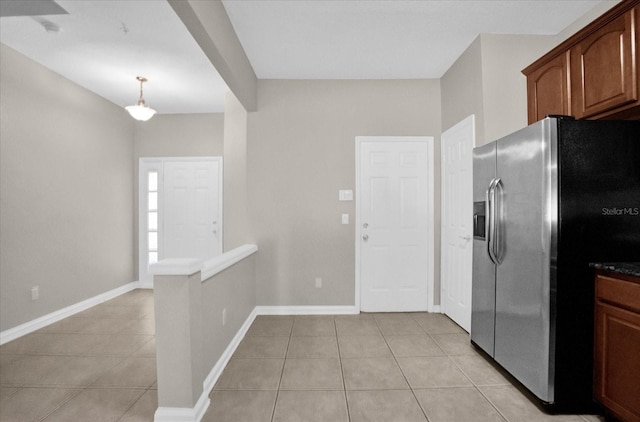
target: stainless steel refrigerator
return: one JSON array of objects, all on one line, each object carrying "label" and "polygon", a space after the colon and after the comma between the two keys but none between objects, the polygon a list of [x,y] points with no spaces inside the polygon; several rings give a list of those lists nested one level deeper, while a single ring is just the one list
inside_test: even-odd
[{"label": "stainless steel refrigerator", "polygon": [[640,121],[576,121],[570,118],[550,117],[494,142],[474,149],[474,221],[471,341],[512,375],[551,411],[566,412],[582,412],[592,410],[593,334],[594,282],[589,262],[640,261]]}]

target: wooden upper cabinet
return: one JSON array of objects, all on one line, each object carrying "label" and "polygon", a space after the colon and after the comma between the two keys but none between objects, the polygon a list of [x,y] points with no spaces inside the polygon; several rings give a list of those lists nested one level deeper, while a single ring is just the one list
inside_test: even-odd
[{"label": "wooden upper cabinet", "polygon": [[565,115],[571,115],[571,107],[569,85],[569,53],[568,52],[553,59],[543,66],[529,74],[527,78],[528,104],[528,121],[532,123],[542,119],[548,114]]},{"label": "wooden upper cabinet", "polygon": [[579,119],[593,116],[638,100],[637,54],[634,44],[635,10],[630,10],[582,40],[570,49],[570,72],[572,84],[572,107],[575,117]]},{"label": "wooden upper cabinet", "polygon": [[610,10],[529,66],[522,71],[527,78],[528,120],[530,124],[543,118],[549,114],[561,114],[572,115],[579,119],[640,119],[640,62],[638,55],[640,48],[640,0],[623,0]]}]

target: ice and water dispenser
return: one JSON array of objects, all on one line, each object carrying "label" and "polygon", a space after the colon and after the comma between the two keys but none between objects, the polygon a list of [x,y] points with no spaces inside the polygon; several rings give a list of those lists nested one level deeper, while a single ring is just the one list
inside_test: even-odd
[{"label": "ice and water dispenser", "polygon": [[473,233],[474,239],[485,240],[486,235],[485,230],[485,222],[486,212],[485,201],[479,202],[474,202],[473,211]]}]

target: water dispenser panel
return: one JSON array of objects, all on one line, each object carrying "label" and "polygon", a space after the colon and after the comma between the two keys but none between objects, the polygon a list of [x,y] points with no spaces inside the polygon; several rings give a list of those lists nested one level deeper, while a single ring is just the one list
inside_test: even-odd
[{"label": "water dispenser panel", "polygon": [[483,201],[481,202],[474,202],[473,215],[473,233],[474,239],[485,240],[486,236],[485,229],[485,223],[486,211],[485,202]]}]

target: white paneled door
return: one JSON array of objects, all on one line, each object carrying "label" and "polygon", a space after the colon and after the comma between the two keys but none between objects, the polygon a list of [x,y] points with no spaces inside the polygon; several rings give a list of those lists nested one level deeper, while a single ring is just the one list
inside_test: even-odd
[{"label": "white paneled door", "polygon": [[443,133],[441,137],[442,147],[441,169],[442,173],[441,193],[441,310],[469,333],[471,321],[472,273],[472,255],[473,251],[472,232],[472,153],[475,135],[474,116],[472,115]]},{"label": "white paneled door", "polygon": [[214,160],[179,160],[164,162],[164,183],[163,258],[198,258],[204,260],[219,255],[219,196],[218,192],[219,180],[219,162]]},{"label": "white paneled door", "polygon": [[432,299],[433,247],[433,137],[358,137],[356,141],[358,171],[356,231],[357,280],[355,285],[360,288],[360,307],[362,311],[375,312],[426,311]]},{"label": "white paneled door", "polygon": [[148,271],[149,265],[163,259],[189,257],[205,260],[220,255],[222,246],[222,157],[182,157],[178,158],[140,158],[139,207],[140,212],[139,225],[139,281],[150,284],[152,278]]}]

